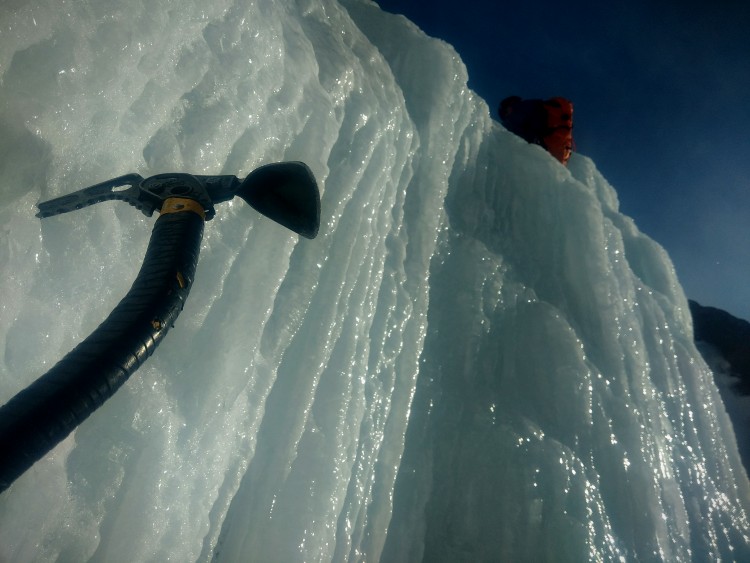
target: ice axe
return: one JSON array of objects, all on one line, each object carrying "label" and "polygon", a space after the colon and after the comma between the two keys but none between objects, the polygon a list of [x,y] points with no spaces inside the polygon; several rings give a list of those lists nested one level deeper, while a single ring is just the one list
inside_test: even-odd
[{"label": "ice axe", "polygon": [[155,222],[143,264],[129,292],[96,330],[46,373],[0,408],[0,492],[67,436],[84,420],[113,395],[153,352],[175,322],[187,299],[196,269],[204,223],[215,216],[214,205],[239,196],[260,213],[306,238],[313,239],[318,233],[320,218],[320,198],[316,181],[309,168],[302,162],[283,162],[259,167],[242,180],[234,176],[200,176],[185,174],[161,174],[144,179],[138,174],[125,175],[40,204],[38,217],[43,218],[72,211],[107,200],[122,200],[139,209],[148,217],[158,210],[161,214]]}]

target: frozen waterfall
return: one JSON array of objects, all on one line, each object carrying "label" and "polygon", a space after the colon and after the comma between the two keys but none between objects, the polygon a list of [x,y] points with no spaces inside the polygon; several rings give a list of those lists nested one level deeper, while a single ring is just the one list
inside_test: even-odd
[{"label": "frozen waterfall", "polygon": [[182,317],[151,360],[105,405],[0,496],[0,561],[655,561],[750,560],[750,487],[713,377],[693,345],[690,311],[667,254],[618,211],[617,194],[586,157],[575,154],[567,170],[540,148],[526,144],[491,119],[486,104],[467,88],[466,68],[452,48],[366,0],[58,1],[9,1],[0,12],[0,295],[0,402],[4,402],[48,369],[98,325],[126,292],[139,269],[153,222],[125,204],[108,202],[42,221],[34,217],[36,203],[126,173],[247,174],[261,163],[300,159],[310,166],[322,187],[322,231],[315,241],[302,240],[239,203],[222,204],[206,229],[195,283]]}]

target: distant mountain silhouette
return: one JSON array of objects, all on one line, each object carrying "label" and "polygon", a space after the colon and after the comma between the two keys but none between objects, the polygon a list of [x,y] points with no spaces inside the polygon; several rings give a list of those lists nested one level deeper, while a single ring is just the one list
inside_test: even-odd
[{"label": "distant mountain silhouette", "polygon": [[689,304],[694,324],[694,337],[696,342],[704,342],[709,344],[719,351],[730,367],[729,374],[737,379],[733,387],[740,394],[744,396],[750,396],[750,322],[735,317],[725,311],[716,308],[703,306],[696,302],[691,300]]},{"label": "distant mountain silhouette", "polygon": [[698,348],[708,365],[712,370],[725,407],[733,426],[740,456],[747,473],[750,475],[750,323],[717,308],[702,306],[694,301],[689,301],[694,325],[694,337]]}]

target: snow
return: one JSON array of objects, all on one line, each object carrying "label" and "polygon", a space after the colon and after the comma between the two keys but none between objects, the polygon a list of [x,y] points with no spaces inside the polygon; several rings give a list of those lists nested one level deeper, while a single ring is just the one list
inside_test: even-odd
[{"label": "snow", "polygon": [[130,287],[146,248],[153,220],[116,201],[39,221],[35,204],[125,173],[247,174],[261,164],[283,160],[305,160],[321,184],[323,216],[319,238],[305,241],[260,216],[240,201],[220,205],[206,228],[196,280],[182,317],[152,359],[106,404],[0,497],[0,559],[12,561],[485,561],[740,560],[750,558],[750,487],[738,457],[735,437],[710,372],[694,345],[688,304],[666,252],[618,210],[617,194],[586,157],[575,154],[567,170],[544,151],[511,135],[490,118],[487,104],[468,89],[466,69],[452,47],[364,0],[170,2],[165,0],[12,3],[0,13],[0,264],[0,401],[4,402],[48,369],[99,324]]}]

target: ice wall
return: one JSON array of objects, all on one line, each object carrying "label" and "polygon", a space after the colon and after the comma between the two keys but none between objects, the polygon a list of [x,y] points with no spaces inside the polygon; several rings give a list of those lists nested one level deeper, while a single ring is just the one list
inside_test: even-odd
[{"label": "ice wall", "polygon": [[750,557],[747,538],[750,489],[737,457],[733,434],[708,371],[692,345],[688,307],[666,254],[617,209],[616,194],[587,158],[576,155],[568,171],[537,147],[527,145],[490,120],[486,104],[466,88],[466,69],[448,44],[426,37],[411,23],[360,0],[170,2],[166,0],[52,2],[7,2],[0,14],[0,285],[0,401],[5,401],[43,372],[97,326],[125,292],[137,272],[153,222],[126,205],[109,202],[41,222],[33,216],[35,203],[125,173],[246,174],[260,163],[304,159],[321,183],[323,219],[318,240],[303,241],[239,203],[221,205],[207,228],[192,296],[176,327],[145,367],[98,412],[0,497],[0,559],[17,561],[141,561],[270,561],[691,560]]}]

